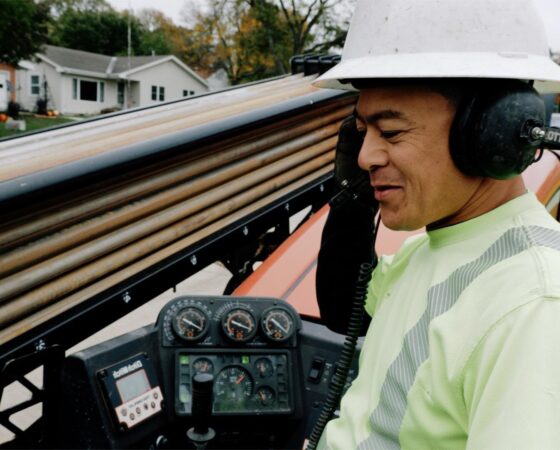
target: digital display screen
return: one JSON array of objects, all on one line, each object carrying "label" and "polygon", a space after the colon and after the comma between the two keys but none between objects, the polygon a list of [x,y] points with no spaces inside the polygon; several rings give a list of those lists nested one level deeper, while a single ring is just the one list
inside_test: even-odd
[{"label": "digital display screen", "polygon": [[125,403],[142,394],[150,390],[151,388],[146,374],[144,370],[139,370],[116,381],[116,385],[122,400]]}]

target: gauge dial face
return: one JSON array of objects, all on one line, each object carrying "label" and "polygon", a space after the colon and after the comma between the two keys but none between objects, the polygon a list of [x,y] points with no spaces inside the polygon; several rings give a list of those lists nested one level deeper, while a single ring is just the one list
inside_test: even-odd
[{"label": "gauge dial face", "polygon": [[173,321],[173,328],[176,334],[181,338],[188,341],[195,341],[201,338],[205,335],[208,328],[208,322],[206,314],[200,309],[196,307],[190,306],[179,311]]},{"label": "gauge dial face", "polygon": [[256,360],[254,365],[256,372],[260,378],[267,378],[271,376],[274,372],[274,367],[272,361],[268,358],[264,357]]},{"label": "gauge dial face", "polygon": [[222,325],[225,335],[230,339],[236,342],[246,342],[254,336],[257,330],[255,319],[251,312],[242,308],[234,308],[226,313],[222,319]]},{"label": "gauge dial face", "polygon": [[258,403],[264,406],[269,406],[273,404],[275,400],[275,393],[273,389],[267,386],[262,386],[257,389],[255,396]]},{"label": "gauge dial face", "polygon": [[201,357],[196,360],[193,364],[193,368],[196,374],[200,373],[204,373],[213,374],[214,370],[214,366],[213,362],[209,359],[204,357]]},{"label": "gauge dial face", "polygon": [[287,340],[294,334],[294,321],[292,315],[287,310],[280,308],[272,308],[264,312],[261,324],[264,332],[267,337],[273,341],[280,342]]},{"label": "gauge dial face", "polygon": [[251,398],[253,391],[253,380],[249,372],[241,366],[230,366],[223,369],[217,376],[214,388],[215,402],[219,405],[219,409],[223,411],[228,410],[230,411],[243,409],[247,400]]}]

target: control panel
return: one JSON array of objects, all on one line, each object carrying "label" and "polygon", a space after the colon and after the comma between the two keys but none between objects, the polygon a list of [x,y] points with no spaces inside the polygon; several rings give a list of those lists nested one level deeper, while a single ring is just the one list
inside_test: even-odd
[{"label": "control panel", "polygon": [[[59,417],[56,433],[59,448],[180,448],[188,446],[186,432],[198,423],[201,417],[193,416],[193,378],[198,374],[213,375],[209,422],[216,432],[210,448],[298,448],[319,414],[327,396],[344,338],[317,324],[302,320],[292,306],[279,299],[254,297],[185,296],[172,299],[162,308],[155,324],[146,326],[67,356],[62,375],[63,388],[57,405]],[[348,384],[355,374],[356,366],[354,362]]]},{"label": "control panel", "polygon": [[293,414],[295,407],[293,386],[295,381],[294,370],[297,365],[297,334],[301,326],[301,319],[291,305],[278,299],[265,298],[202,297],[180,297],[167,304],[162,311],[158,320],[161,336],[160,340],[163,354],[172,354],[172,363],[174,367],[174,411],[177,416],[190,416],[192,409],[192,378],[199,373],[211,374],[214,378],[212,414],[217,417],[253,415],[266,416]]},{"label": "control panel", "polygon": [[98,371],[97,375],[102,384],[116,422],[124,429],[133,427],[162,411],[163,394],[157,380],[153,363],[143,355],[139,355],[107,368]]}]

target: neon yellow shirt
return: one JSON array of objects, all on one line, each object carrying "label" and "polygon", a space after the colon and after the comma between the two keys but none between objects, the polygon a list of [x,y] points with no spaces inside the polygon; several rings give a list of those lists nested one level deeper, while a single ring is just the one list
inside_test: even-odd
[{"label": "neon yellow shirt", "polygon": [[411,238],[394,257],[382,257],[374,275],[365,309],[373,316],[360,356],[359,375],[341,401],[340,418],[330,421],[318,447],[340,450],[390,448],[421,449],[560,449],[560,226],[529,192],[484,215],[468,221]]}]

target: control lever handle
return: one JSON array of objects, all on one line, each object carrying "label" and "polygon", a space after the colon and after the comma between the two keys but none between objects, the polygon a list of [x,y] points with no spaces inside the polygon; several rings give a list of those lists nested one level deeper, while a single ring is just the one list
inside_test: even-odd
[{"label": "control lever handle", "polygon": [[214,379],[213,375],[205,373],[200,373],[193,376],[192,381],[192,418],[194,426],[187,431],[187,436],[193,443],[197,449],[205,449],[209,441],[215,437],[215,431],[208,426],[212,414],[213,398],[213,389]]}]

